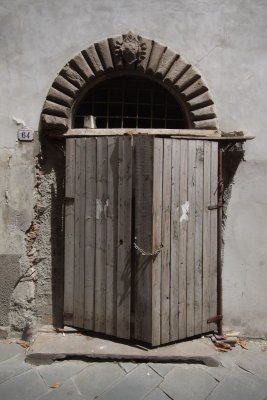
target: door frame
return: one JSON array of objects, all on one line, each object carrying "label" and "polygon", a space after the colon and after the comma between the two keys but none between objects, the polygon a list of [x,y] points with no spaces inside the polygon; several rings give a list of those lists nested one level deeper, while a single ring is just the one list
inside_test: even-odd
[{"label": "door frame", "polygon": [[[220,332],[222,328],[222,288],[221,265],[221,241],[222,211],[222,207],[219,207],[218,212],[218,232],[217,239],[218,237],[217,246],[218,251],[217,264],[217,314],[213,317],[211,322],[217,323],[218,329]],[[107,136],[121,136],[122,132],[128,131],[128,135],[130,131],[126,129],[122,130],[120,129],[100,130],[81,129],[68,131],[68,138],[78,137]],[[199,139],[199,132],[195,132],[195,136],[189,136],[189,130],[179,130],[179,136],[172,129],[171,131],[172,135],[164,130],[143,130],[146,134],[154,136],[173,137],[183,139]],[[219,163],[218,176],[218,181],[221,182],[222,178],[222,153],[219,145],[218,158]],[[209,131],[206,137],[202,136],[201,139],[220,141],[217,131],[213,132]],[[73,321],[71,313],[66,308],[64,312],[64,320],[66,325],[73,325]],[[71,193],[66,193],[66,207],[68,210],[68,204],[71,204]],[[141,129],[131,130],[130,135],[139,135],[143,133]],[[223,188],[221,184],[218,188],[218,194],[221,200],[223,195]],[[66,280],[65,285],[65,295],[68,291],[67,287],[69,280]],[[68,296],[65,296],[65,304],[68,303]]]}]

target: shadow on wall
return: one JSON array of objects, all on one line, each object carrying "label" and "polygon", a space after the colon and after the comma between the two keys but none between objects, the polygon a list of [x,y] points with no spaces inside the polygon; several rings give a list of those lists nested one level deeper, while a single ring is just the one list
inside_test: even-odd
[{"label": "shadow on wall", "polygon": [[234,183],[234,177],[241,162],[244,161],[244,156],[245,152],[243,148],[243,142],[229,143],[229,142],[222,145],[222,173],[224,190],[223,203],[224,201],[223,216],[223,228],[225,228],[226,221],[227,217],[227,207],[229,203],[231,195],[232,190],[232,186]]}]

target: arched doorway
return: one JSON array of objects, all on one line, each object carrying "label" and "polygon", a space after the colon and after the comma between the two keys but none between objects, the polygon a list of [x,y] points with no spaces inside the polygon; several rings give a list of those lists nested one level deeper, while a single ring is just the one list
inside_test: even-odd
[{"label": "arched doorway", "polygon": [[[69,135],[66,146],[65,259],[65,323],[90,330],[127,339],[131,338],[158,345],[206,332],[213,328],[209,318],[216,315],[217,243],[217,142],[171,137],[176,129],[217,127],[211,98],[201,78],[181,57],[162,45],[128,33],[121,42],[118,38],[106,40],[92,46],[70,61],[53,83],[43,109],[43,128],[59,135],[72,128],[84,130],[76,138]],[[85,131],[85,119],[90,115],[96,117],[96,130]],[[140,131],[142,135],[133,136],[133,130]],[[169,130],[167,138],[162,130]]]}]

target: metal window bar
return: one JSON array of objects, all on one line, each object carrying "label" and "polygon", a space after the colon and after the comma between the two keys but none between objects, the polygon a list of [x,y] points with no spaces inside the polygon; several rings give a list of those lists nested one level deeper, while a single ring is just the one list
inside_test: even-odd
[{"label": "metal window bar", "polygon": [[96,118],[96,124],[98,128],[181,128],[186,128],[186,123],[183,113],[179,105],[171,94],[154,82],[149,82],[145,79],[125,79],[117,78],[106,82],[91,90],[82,103],[78,106],[74,122],[74,128],[83,127],[83,118],[92,113]]}]

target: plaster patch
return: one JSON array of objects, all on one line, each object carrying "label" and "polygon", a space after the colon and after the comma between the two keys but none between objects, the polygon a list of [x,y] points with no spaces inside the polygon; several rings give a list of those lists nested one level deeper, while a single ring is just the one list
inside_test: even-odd
[{"label": "plaster patch", "polygon": [[186,201],[185,203],[181,205],[182,214],[180,218],[180,222],[187,221],[189,217],[189,201]]},{"label": "plaster patch", "polygon": [[26,125],[25,121],[20,118],[13,116],[12,115],[12,120],[18,125],[23,125],[21,126],[26,127]]}]

